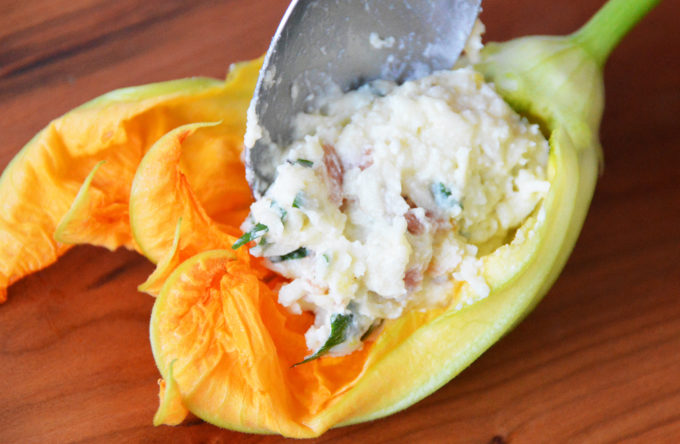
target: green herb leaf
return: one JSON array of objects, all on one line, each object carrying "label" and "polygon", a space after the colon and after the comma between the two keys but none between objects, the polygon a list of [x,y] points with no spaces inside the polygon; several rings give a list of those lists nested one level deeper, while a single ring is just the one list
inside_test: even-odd
[{"label": "green herb leaf", "polygon": [[463,208],[462,204],[458,200],[453,197],[450,189],[440,182],[436,182],[430,185],[430,190],[434,198],[435,202],[439,207],[451,209],[451,208],[458,207]]},{"label": "green herb leaf", "polygon": [[308,251],[305,247],[301,247],[284,255],[271,257],[267,258],[272,262],[275,263],[284,261],[288,260],[304,258],[308,255]]},{"label": "green herb leaf", "polygon": [[306,200],[305,195],[303,191],[299,191],[296,195],[292,204],[293,209],[294,208],[302,208],[304,205]]},{"label": "green herb leaf", "polygon": [[268,227],[264,224],[258,223],[252,229],[245,233],[232,245],[232,249],[237,249],[243,245],[247,244],[247,243],[260,237],[268,231]]},{"label": "green herb leaf", "polygon": [[315,164],[311,161],[306,159],[299,158],[294,162],[296,163],[304,167],[310,168]]},{"label": "green herb leaf", "polygon": [[285,209],[278,205],[278,203],[274,201],[273,200],[269,208],[272,208],[279,213],[280,218],[281,222],[284,222],[287,215],[287,211]]},{"label": "green herb leaf", "polygon": [[307,357],[302,361],[293,365],[294,366],[300,365],[319,358],[327,353],[334,347],[342,343],[346,340],[348,330],[352,324],[354,316],[351,314],[335,314],[331,316],[331,332],[328,338],[321,348],[311,355]]}]

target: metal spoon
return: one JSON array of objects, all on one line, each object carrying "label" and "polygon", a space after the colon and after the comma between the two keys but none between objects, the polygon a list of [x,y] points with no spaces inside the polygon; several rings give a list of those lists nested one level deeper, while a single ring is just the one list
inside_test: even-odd
[{"label": "metal spoon", "polygon": [[247,180],[256,197],[260,197],[274,180],[276,170],[288,145],[292,142],[293,119],[299,113],[313,111],[320,97],[337,88],[345,92],[377,78],[400,82],[425,76],[435,70],[451,68],[463,49],[480,9],[480,0],[293,0],[284,15],[265,57],[250,107],[245,156]]}]

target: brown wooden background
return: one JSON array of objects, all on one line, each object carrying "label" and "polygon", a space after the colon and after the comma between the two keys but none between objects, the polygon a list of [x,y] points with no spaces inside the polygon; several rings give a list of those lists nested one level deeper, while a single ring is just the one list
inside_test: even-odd
[{"label": "brown wooden background", "polygon": [[[619,46],[606,68],[607,102],[601,135],[607,161],[582,236],[561,278],[532,315],[452,382],[418,404],[385,420],[331,431],[314,442],[510,442],[680,442],[680,37],[680,1],[666,0]],[[152,265],[135,253],[79,246],[55,265],[10,287],[8,302],[0,307],[0,443],[49,442],[280,442],[282,438],[234,433],[194,420],[175,428],[150,425],[157,403],[156,373],[146,333],[153,299],[134,290],[152,270]],[[115,88],[194,75],[223,76],[229,63],[264,53],[287,2],[270,0],[0,0],[0,169],[47,121],[102,93]],[[488,39],[497,40],[533,33],[568,33],[586,20],[600,6],[602,0],[573,0],[568,2],[484,0]]]}]

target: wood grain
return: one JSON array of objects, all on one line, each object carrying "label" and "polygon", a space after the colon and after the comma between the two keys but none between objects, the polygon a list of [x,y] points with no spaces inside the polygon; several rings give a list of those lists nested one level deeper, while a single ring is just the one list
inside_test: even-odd
[{"label": "wood grain", "polygon": [[[677,442],[680,438],[680,126],[680,42],[677,31],[680,3],[666,0],[619,46],[606,67],[606,108],[601,135],[607,161],[583,233],[563,274],[537,309],[521,324],[452,382],[411,408],[385,419],[332,431],[311,442],[476,442],[480,443],[561,442]],[[157,404],[156,371],[148,342],[148,321],[153,300],[135,290],[153,267],[136,253],[80,247],[70,251],[54,266],[21,280],[9,289],[9,301],[0,307],[0,443],[53,442],[282,442],[280,437],[248,435],[221,430],[194,418],[179,427],[152,427],[151,420]],[[102,93],[118,87],[196,75],[223,77],[230,63],[262,54],[287,4],[283,1],[265,0],[197,1],[3,0],[0,21],[0,169],[49,120]],[[484,0],[489,40],[501,40],[525,34],[568,33],[586,20],[602,3],[598,0],[560,2]]]}]

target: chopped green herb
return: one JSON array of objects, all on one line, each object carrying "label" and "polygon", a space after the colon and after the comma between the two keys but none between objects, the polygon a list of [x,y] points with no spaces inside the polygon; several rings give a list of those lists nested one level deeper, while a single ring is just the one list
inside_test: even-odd
[{"label": "chopped green herb", "polygon": [[271,257],[267,258],[274,263],[290,260],[303,258],[308,255],[308,251],[305,247],[301,247],[284,255]]},{"label": "chopped green herb", "polygon": [[331,348],[344,342],[347,338],[347,333],[353,321],[354,316],[351,314],[335,314],[331,316],[331,332],[328,338],[321,348],[311,355],[307,357],[302,361],[293,365],[294,366],[306,363],[320,357],[329,352]]},{"label": "chopped green herb", "polygon": [[305,194],[302,190],[296,194],[296,195],[292,204],[293,209],[294,208],[301,208],[304,206],[306,198],[305,199]]},{"label": "chopped green herb", "polygon": [[276,203],[275,201],[272,201],[270,208],[274,208],[279,214],[281,222],[284,222],[285,219],[287,214],[287,211]]},{"label": "chopped green herb", "polygon": [[328,254],[324,253],[322,256],[324,259],[327,265],[328,264],[330,263],[330,256]]},{"label": "chopped green herb", "polygon": [[311,161],[306,159],[298,158],[295,163],[296,163],[304,167],[310,168],[315,164]]},{"label": "chopped green herb", "polygon": [[247,243],[260,237],[268,231],[268,227],[264,224],[258,223],[252,229],[245,233],[232,245],[232,249],[237,249],[243,245],[247,244]]},{"label": "chopped green herb", "polygon": [[462,204],[458,200],[453,197],[450,189],[440,182],[436,182],[430,185],[430,190],[434,198],[435,202],[439,207],[451,209],[450,208],[458,207],[463,208]]}]

